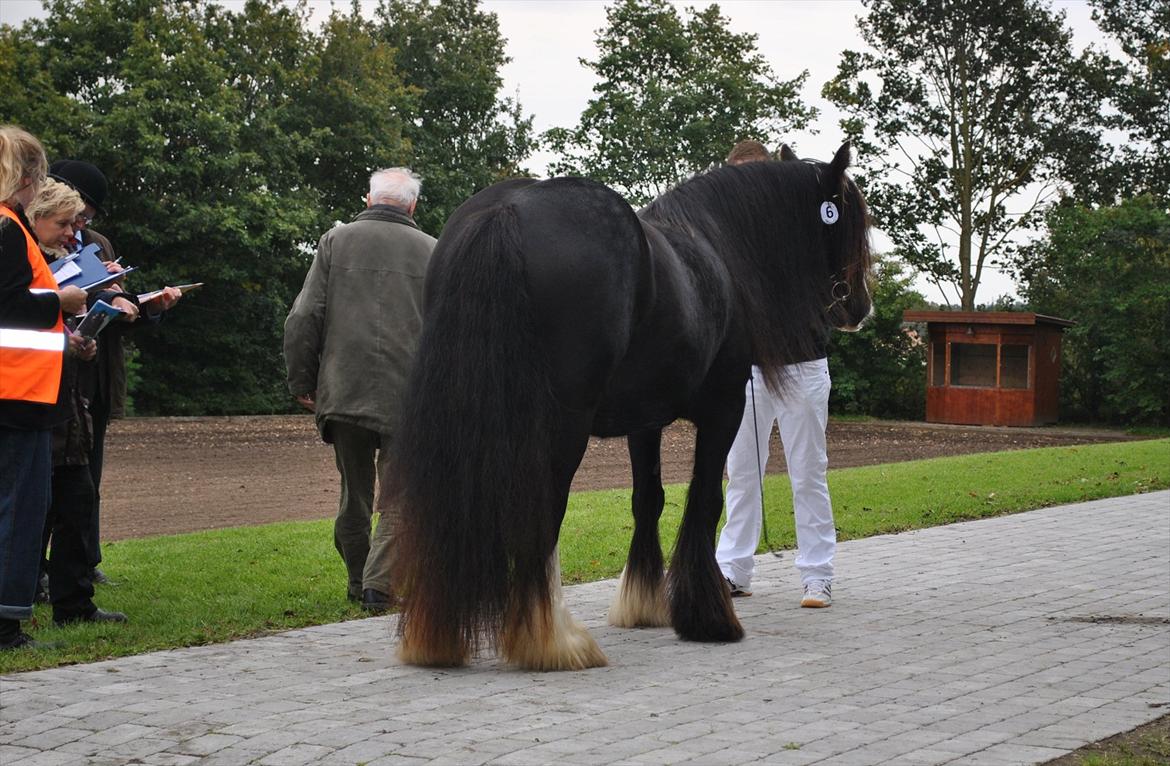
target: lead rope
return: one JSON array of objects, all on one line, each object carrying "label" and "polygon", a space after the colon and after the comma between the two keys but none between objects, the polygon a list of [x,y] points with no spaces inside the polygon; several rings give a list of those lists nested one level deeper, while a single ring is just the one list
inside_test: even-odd
[{"label": "lead rope", "polygon": [[[760,456],[760,440],[754,390],[754,373],[749,378],[751,396],[753,427],[755,440],[757,469],[761,500],[760,504],[763,538],[766,549],[776,558],[782,558],[782,553],[773,548],[768,537],[764,497],[764,471]],[[771,430],[769,422],[769,439]]]}]

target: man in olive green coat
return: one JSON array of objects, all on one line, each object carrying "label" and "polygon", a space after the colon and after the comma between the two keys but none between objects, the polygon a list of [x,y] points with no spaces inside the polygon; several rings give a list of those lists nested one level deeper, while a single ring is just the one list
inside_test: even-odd
[{"label": "man in olive green coat", "polygon": [[405,167],[377,170],[371,177],[366,209],[348,224],[337,226],[321,237],[317,255],[285,323],[284,349],[290,393],[305,407],[314,412],[323,440],[333,445],[341,482],[341,499],[334,529],[335,545],[348,570],[348,597],[373,613],[388,609],[392,591],[389,572],[391,522],[383,512],[371,541],[375,476],[382,476],[421,330],[424,274],[436,240],[420,230],[412,218],[420,190],[420,179]]}]

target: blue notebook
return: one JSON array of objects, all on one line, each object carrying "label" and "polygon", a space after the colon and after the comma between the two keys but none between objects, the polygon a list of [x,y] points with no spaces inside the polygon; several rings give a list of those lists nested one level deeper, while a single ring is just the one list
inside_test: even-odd
[{"label": "blue notebook", "polygon": [[89,291],[102,288],[119,280],[124,276],[134,271],[133,267],[114,273],[108,272],[105,263],[98,255],[101,249],[98,245],[91,243],[72,255],[53,261],[49,265],[57,280],[59,287],[76,286]]}]

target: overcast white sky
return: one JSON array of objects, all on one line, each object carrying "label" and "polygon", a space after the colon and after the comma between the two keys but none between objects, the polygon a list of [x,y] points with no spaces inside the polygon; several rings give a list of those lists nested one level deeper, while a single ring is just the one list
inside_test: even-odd
[{"label": "overcast white sky", "polygon": [[[591,96],[595,79],[591,71],[577,63],[581,58],[596,59],[595,33],[605,25],[606,0],[482,0],[484,6],[497,14],[512,62],[502,70],[508,94],[517,93],[526,113],[534,114],[537,130],[574,125]],[[807,68],[809,75],[802,96],[805,102],[821,110],[812,132],[797,133],[785,138],[803,156],[830,157],[843,138],[837,125],[840,114],[820,96],[821,86],[835,75],[842,50],[864,48],[855,21],[866,11],[859,0],[724,0],[718,3],[735,33],[755,33],[758,37],[758,50],[766,57],[778,79],[791,79]],[[1065,11],[1080,48],[1098,40],[1087,0],[1058,0],[1053,7]],[[986,303],[1001,295],[1015,294],[1014,284],[1006,276],[985,267],[978,300]],[[945,300],[933,286],[921,279],[916,286],[930,300]],[[545,168],[551,156],[540,152],[528,164],[537,173]],[[709,0],[674,2],[679,9],[710,6]],[[889,244],[880,234],[874,239],[879,248]]]},{"label": "overcast white sky", "polygon": [[[498,16],[511,61],[502,71],[507,95],[518,95],[526,113],[534,115],[536,130],[574,125],[592,94],[593,73],[579,64],[579,59],[596,59],[595,33],[605,25],[606,0],[481,0],[483,6]],[[820,96],[821,86],[834,75],[842,50],[863,48],[854,19],[865,11],[859,0],[724,0],[719,4],[734,33],[752,32],[758,35],[758,47],[780,79],[791,79],[805,69],[811,72],[802,98],[822,111],[812,133],[795,134],[786,138],[804,156],[829,157],[843,139],[837,127],[837,115]],[[1056,0],[1052,5],[1065,12],[1080,48],[1097,40],[1087,0]],[[0,0],[0,22],[17,24],[30,15],[40,15],[40,0]],[[1009,279],[993,272],[985,274],[978,299],[985,302],[1015,290]],[[551,156],[541,152],[530,159],[527,167],[539,173],[545,169]],[[325,15],[331,5],[327,0],[315,0],[310,4]],[[674,3],[680,8],[708,6],[709,0]],[[918,286],[932,301],[941,297],[924,283]],[[242,0],[221,0],[221,5],[242,5]],[[345,0],[338,7],[349,7]]]}]

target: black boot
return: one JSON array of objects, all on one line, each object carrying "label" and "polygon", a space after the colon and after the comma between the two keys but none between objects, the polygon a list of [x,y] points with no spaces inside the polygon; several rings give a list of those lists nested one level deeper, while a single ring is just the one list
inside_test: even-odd
[{"label": "black boot", "polygon": [[59,644],[34,641],[30,636],[22,631],[18,620],[6,619],[0,619],[0,651],[23,649],[45,649],[58,648]]},{"label": "black boot", "polygon": [[363,589],[361,608],[365,611],[374,614],[381,614],[389,610],[391,606],[389,595],[381,592],[375,589]]}]

